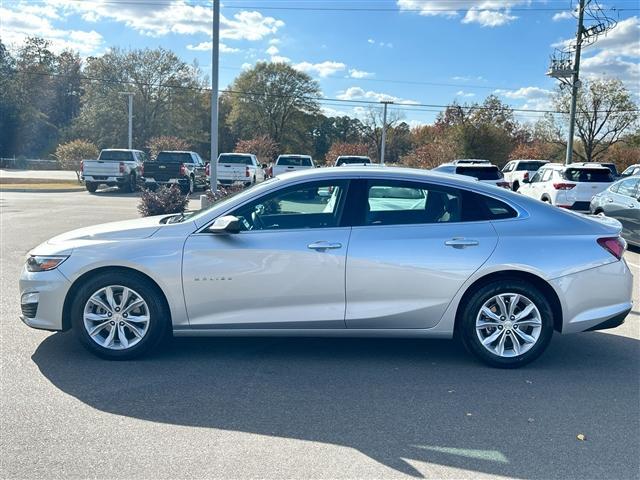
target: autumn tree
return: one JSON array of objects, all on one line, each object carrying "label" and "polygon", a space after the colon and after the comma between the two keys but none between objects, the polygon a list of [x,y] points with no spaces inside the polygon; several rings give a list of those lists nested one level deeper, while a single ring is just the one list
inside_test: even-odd
[{"label": "autumn tree", "polygon": [[301,125],[305,114],[317,115],[320,111],[317,99],[321,94],[318,83],[305,73],[296,70],[286,63],[274,63],[258,62],[254,67],[241,73],[228,89],[231,106],[228,121],[238,138],[253,138],[257,135],[266,135],[287,151],[299,136],[304,134],[305,128]]},{"label": "autumn tree", "polygon": [[278,146],[271,138],[266,135],[262,135],[249,140],[241,140],[237,142],[234,151],[238,153],[250,153],[256,155],[260,163],[268,163],[274,159],[278,151]]},{"label": "autumn tree", "polygon": [[92,143],[81,139],[77,139],[57,146],[54,156],[63,170],[72,170],[75,172],[79,182],[80,182],[81,165],[82,160],[93,159],[97,158],[98,154],[98,148]]},{"label": "autumn tree", "polygon": [[191,146],[184,140],[173,136],[156,136],[158,137],[153,137],[147,141],[146,147],[149,151],[150,159],[155,160],[160,151],[171,150],[190,150]]}]

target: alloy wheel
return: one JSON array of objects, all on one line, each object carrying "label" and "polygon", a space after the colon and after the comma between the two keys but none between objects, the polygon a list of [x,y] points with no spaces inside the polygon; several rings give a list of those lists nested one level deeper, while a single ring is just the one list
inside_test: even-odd
[{"label": "alloy wheel", "polygon": [[542,329],[542,318],[537,306],[530,299],[523,295],[515,293],[501,293],[490,298],[483,304],[476,318],[476,334],[482,346],[491,353],[500,357],[507,358],[522,355],[528,351],[538,342]]},{"label": "alloy wheel", "polygon": [[113,350],[123,350],[133,347],[143,339],[149,330],[150,318],[149,307],[142,296],[128,287],[117,285],[111,285],[102,288],[93,293],[87,301],[84,308],[83,318],[84,327],[90,338],[101,347]]}]

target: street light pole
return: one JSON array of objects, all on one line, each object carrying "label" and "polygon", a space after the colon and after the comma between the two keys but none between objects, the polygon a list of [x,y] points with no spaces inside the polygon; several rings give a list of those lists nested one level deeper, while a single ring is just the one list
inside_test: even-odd
[{"label": "street light pole", "polygon": [[394,103],[391,101],[382,101],[383,107],[383,117],[382,136],[381,143],[380,162],[381,166],[385,164],[385,157],[386,141],[387,119],[387,109],[388,105]]},{"label": "street light pole", "polygon": [[133,98],[134,92],[120,92],[120,94],[128,96],[128,149],[131,150],[132,148],[132,122],[133,102]]},{"label": "street light pole", "polygon": [[571,83],[572,93],[570,112],[569,128],[565,164],[571,164],[573,159],[573,151],[575,123],[577,104],[577,98],[580,85],[579,74],[580,67],[581,49],[584,28],[583,24],[584,20],[585,0],[580,0],[579,8],[578,21],[577,37],[575,57],[573,68],[572,81]]},{"label": "street light pole", "polygon": [[220,12],[220,0],[213,0],[213,21],[212,44],[212,61],[211,84],[211,118],[210,173],[210,187],[212,192],[217,192],[217,163],[219,143],[218,142],[218,99],[219,77],[219,34]]}]

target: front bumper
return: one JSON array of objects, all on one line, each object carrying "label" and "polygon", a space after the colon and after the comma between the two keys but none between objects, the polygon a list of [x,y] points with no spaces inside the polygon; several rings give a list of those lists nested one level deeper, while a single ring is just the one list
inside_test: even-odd
[{"label": "front bumper", "polygon": [[621,260],[555,279],[550,282],[558,294],[562,305],[563,316],[562,333],[573,333],[599,329],[612,328],[621,324],[633,305],[632,300],[633,277],[625,261]]},{"label": "front bumper", "polygon": [[64,301],[71,284],[57,269],[44,272],[30,272],[23,267],[19,283],[22,314],[20,318],[25,324],[33,328],[56,331],[63,329],[63,311]]}]

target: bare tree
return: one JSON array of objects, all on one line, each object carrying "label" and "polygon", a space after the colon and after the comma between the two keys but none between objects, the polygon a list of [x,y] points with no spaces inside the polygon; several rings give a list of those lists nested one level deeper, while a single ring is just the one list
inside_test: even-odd
[{"label": "bare tree", "polygon": [[[382,107],[369,107],[362,122],[364,127],[363,132],[364,136],[375,150],[377,159],[379,160],[381,155],[382,132],[383,126],[383,111]],[[403,116],[398,110],[389,109],[387,115],[387,123],[386,121],[387,134],[399,123]]]},{"label": "bare tree", "polygon": [[[592,81],[583,85],[579,92],[577,103],[576,132],[581,142],[580,148],[574,150],[574,155],[584,161],[590,162],[595,161],[611,147],[620,141],[625,133],[637,123],[639,117],[638,107],[633,100],[631,95],[620,79],[610,79],[606,78]],[[556,96],[555,103],[559,111],[569,111],[570,93],[560,91]]]}]

